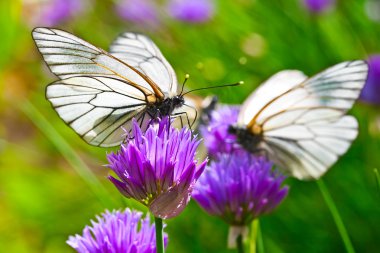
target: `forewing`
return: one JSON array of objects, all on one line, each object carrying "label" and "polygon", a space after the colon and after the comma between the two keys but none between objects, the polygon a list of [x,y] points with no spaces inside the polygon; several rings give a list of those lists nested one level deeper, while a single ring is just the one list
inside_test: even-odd
[{"label": "forewing", "polygon": [[127,85],[122,81],[118,79],[107,77],[85,76],[81,77],[73,77],[57,81],[48,86],[46,92],[46,96],[61,118],[79,135],[87,142],[92,145],[105,147],[110,146],[115,146],[121,143],[125,134],[123,127],[128,132],[131,128],[131,119],[134,117],[142,120],[146,107],[145,94],[135,87]]},{"label": "forewing", "polygon": [[[352,116],[344,116],[358,97],[367,78],[368,66],[365,61],[352,61],[338,64],[324,71],[317,75],[298,84],[289,85],[288,89],[283,89],[280,94],[270,95],[265,96],[264,92],[255,92],[252,97],[262,95],[258,109],[254,101],[248,101],[240,116],[250,132],[260,129],[263,135],[262,147],[268,151],[273,160],[289,171],[296,177],[301,179],[318,178],[325,173],[330,166],[335,163],[339,156],[345,153],[357,134],[357,122]],[[269,92],[275,89],[275,84],[267,82],[261,89]],[[251,112],[257,112],[251,116],[249,121],[247,116]]]},{"label": "forewing", "polygon": [[106,76],[125,81],[129,85],[137,87],[143,91],[147,95],[154,93],[160,93],[152,88],[156,84],[152,84],[145,76],[133,67],[102,50],[79,38],[71,34],[58,29],[40,28],[35,28],[32,33],[33,38],[38,48],[51,71],[61,79],[65,79],[76,76]]},{"label": "forewing", "polygon": [[113,42],[110,48],[110,52],[111,54],[137,69],[143,73],[159,86],[162,92],[168,96],[171,96],[177,93],[177,79],[174,70],[151,39],[141,34],[133,33],[123,33]]}]

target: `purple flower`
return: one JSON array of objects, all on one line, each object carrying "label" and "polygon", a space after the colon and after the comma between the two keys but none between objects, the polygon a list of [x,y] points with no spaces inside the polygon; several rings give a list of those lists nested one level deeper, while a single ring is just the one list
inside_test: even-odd
[{"label": "purple flower", "polygon": [[316,13],[320,13],[328,10],[332,8],[335,4],[335,0],[303,0],[303,2],[306,8],[311,12]]},{"label": "purple flower", "polygon": [[236,140],[236,136],[228,131],[230,125],[234,125],[237,121],[239,110],[239,106],[229,106],[225,105],[212,112],[209,124],[200,126],[199,130],[204,139],[204,143],[210,155],[214,157],[219,153],[230,153],[232,150],[241,149]]},{"label": "purple flower", "polygon": [[171,0],[168,5],[168,10],[171,16],[179,20],[188,22],[199,23],[208,21],[214,14],[214,10],[215,8],[213,0]]},{"label": "purple flower", "polygon": [[191,130],[185,128],[178,130],[171,126],[167,117],[160,121],[155,125],[150,125],[144,134],[135,120],[132,130],[134,138],[129,140],[126,144],[122,144],[120,151],[116,154],[112,153],[108,155],[109,166],[115,173],[119,179],[109,176],[111,181],[125,197],[135,199],[148,207],[154,216],[164,219],[170,218],[178,215],[185,207],[189,201],[193,187],[206,166],[207,160],[197,166],[197,162],[195,158],[196,149],[200,142],[192,134]]},{"label": "purple flower", "polygon": [[83,9],[83,1],[75,0],[51,0],[42,5],[40,10],[40,14],[38,18],[37,23],[41,25],[52,26],[58,25],[60,23],[68,20],[79,14]]},{"label": "purple flower", "polygon": [[203,209],[211,215],[217,216],[221,218],[227,223],[233,226],[243,227],[248,224],[253,220],[264,214],[271,212],[274,208],[278,206],[288,193],[288,187],[281,187],[283,180],[286,178],[277,172],[271,170],[272,164],[262,157],[258,157],[244,151],[232,152],[234,153],[220,155],[218,161],[212,162],[201,177],[196,186],[193,193],[193,197]]},{"label": "purple flower", "polygon": [[[79,253],[156,253],[155,230],[155,226],[150,224],[149,216],[142,220],[142,213],[133,211],[127,208],[124,212],[118,211],[109,212],[108,210],[99,217],[97,215],[97,221],[91,221],[91,226],[86,226],[83,231],[83,235],[70,236],[67,243]],[[164,238],[164,244],[167,245],[167,236],[165,233]]]},{"label": "purple flower", "polygon": [[153,0],[122,0],[117,3],[116,7],[116,11],[120,17],[128,21],[141,24],[154,24],[158,22],[157,11],[157,6]]},{"label": "purple flower", "polygon": [[376,55],[373,55],[368,59],[369,69],[367,80],[360,97],[363,101],[374,104],[380,104],[380,54]]}]

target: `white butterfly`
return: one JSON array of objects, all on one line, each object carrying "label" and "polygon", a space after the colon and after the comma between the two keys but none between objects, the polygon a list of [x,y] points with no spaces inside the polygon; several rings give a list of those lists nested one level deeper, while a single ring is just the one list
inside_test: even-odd
[{"label": "white butterfly", "polygon": [[252,152],[263,150],[273,162],[287,170],[295,177],[301,179],[316,179],[323,175],[337,160],[339,156],[343,155],[357,135],[358,123],[354,117],[345,115],[358,97],[367,78],[368,66],[366,62],[361,60],[340,63],[308,79],[302,72],[293,70],[286,70],[278,73],[265,82],[252,94],[244,102],[239,113],[237,125],[231,127],[230,131],[236,134],[241,145],[248,150]]},{"label": "white butterfly", "polygon": [[[33,38],[40,52],[51,71],[61,79],[49,85],[46,90],[46,97],[63,120],[89,144],[104,147],[119,145],[122,141],[123,129],[131,130],[132,118],[136,118],[142,127],[146,127],[153,118],[170,115],[174,118],[179,118],[183,124],[192,124],[189,119],[188,112],[195,109],[185,103],[182,93],[177,94],[177,79],[173,69],[153,42],[146,36],[134,33],[125,33],[121,35],[112,43],[109,53],[67,32],[55,29],[45,28],[35,28],[32,33]],[[196,117],[196,111],[191,113]]]}]

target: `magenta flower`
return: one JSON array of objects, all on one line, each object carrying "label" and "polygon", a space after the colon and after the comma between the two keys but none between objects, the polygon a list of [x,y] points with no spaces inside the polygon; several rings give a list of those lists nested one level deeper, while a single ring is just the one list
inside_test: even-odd
[{"label": "magenta flower", "polygon": [[[82,235],[69,236],[67,243],[79,253],[156,253],[155,225],[151,225],[148,214],[145,219],[141,219],[143,213],[132,211],[127,208],[124,212],[118,211],[109,212],[108,210],[101,215],[96,217],[97,221],[91,221],[91,226],[86,226],[83,231]],[[167,236],[165,233],[164,238],[165,247],[167,244]]]},{"label": "magenta flower", "polygon": [[169,14],[173,17],[179,20],[187,22],[198,23],[205,22],[209,20],[214,14],[214,10],[215,8],[213,0],[190,0],[192,1],[184,0],[170,0],[168,7]]},{"label": "magenta flower", "polygon": [[260,216],[268,213],[278,206],[288,193],[288,187],[281,187],[283,180],[286,178],[277,172],[271,170],[272,164],[262,157],[257,157],[249,153],[242,151],[237,151],[230,154],[226,154],[220,155],[218,161],[213,161],[201,177],[194,190],[193,197],[204,210],[208,213],[219,217],[229,224],[235,226],[244,226]]},{"label": "magenta flower", "polygon": [[380,54],[376,55],[373,55],[368,59],[369,69],[367,80],[365,85],[362,91],[360,98],[363,101],[374,104],[380,104]]},{"label": "magenta flower", "polygon": [[335,4],[335,0],[303,0],[303,2],[306,8],[311,12],[316,13],[320,13],[328,10],[332,8]]},{"label": "magenta flower", "polygon": [[230,125],[236,124],[238,116],[239,110],[239,106],[230,106],[224,105],[219,108],[211,113],[209,124],[200,126],[199,129],[201,134],[204,139],[204,143],[209,153],[209,155],[214,157],[221,153],[229,153],[234,150],[241,149],[241,148],[237,143],[236,136],[228,131]]},{"label": "magenta flower", "polygon": [[158,22],[158,18],[157,7],[155,1],[151,0],[121,0],[117,2],[115,7],[116,11],[120,17],[128,21],[133,22],[139,24],[154,24]]},{"label": "magenta flower", "polygon": [[193,137],[191,130],[185,128],[178,130],[171,126],[168,118],[164,118],[155,125],[150,125],[145,133],[142,132],[137,122],[134,122],[132,130],[134,138],[129,140],[126,144],[122,144],[120,150],[117,154],[112,153],[107,156],[109,162],[109,166],[115,173],[118,177],[109,176],[110,180],[125,197],[135,199],[148,207],[154,216],[163,219],[171,218],[178,215],[186,206],[189,201],[193,187],[206,166],[207,160],[198,165],[195,159],[195,153],[200,141]]}]

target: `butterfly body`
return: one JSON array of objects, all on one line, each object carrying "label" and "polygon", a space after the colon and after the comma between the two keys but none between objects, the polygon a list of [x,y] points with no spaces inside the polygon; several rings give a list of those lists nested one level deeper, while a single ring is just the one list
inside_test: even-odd
[{"label": "butterfly body", "polygon": [[179,108],[184,105],[185,101],[183,96],[181,95],[177,95],[166,99],[162,101],[158,101],[147,106],[147,113],[152,117],[159,117],[164,116],[171,115],[176,108]]},{"label": "butterfly body", "polygon": [[250,152],[255,154],[262,150],[259,146],[260,146],[260,144],[263,140],[263,136],[262,132],[252,133],[244,127],[234,126],[230,126],[228,130],[228,132],[235,135],[237,139],[237,142],[245,149]]}]

